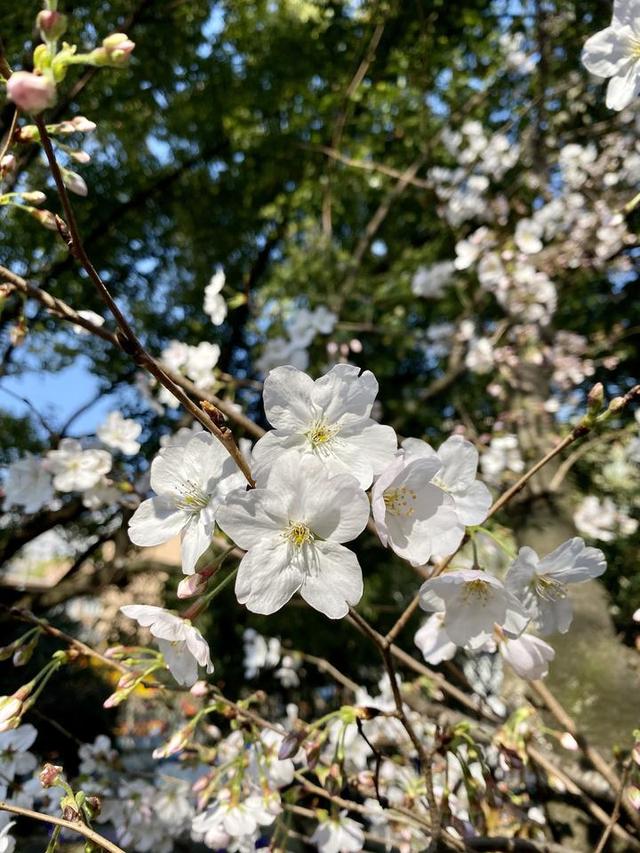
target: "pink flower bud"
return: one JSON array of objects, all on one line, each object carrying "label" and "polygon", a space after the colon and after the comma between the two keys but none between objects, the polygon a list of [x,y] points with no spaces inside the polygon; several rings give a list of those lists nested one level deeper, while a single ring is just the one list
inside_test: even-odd
[{"label": "pink flower bud", "polygon": [[17,163],[15,156],[11,154],[6,154],[0,161],[0,176],[4,177],[14,171],[16,167]]},{"label": "pink flower bud", "polygon": [[26,112],[34,114],[39,113],[45,109],[54,105],[56,98],[56,92],[55,85],[52,80],[46,77],[25,71],[17,71],[10,76],[7,82],[7,95],[18,107]]},{"label": "pink flower bud", "polygon": [[22,701],[14,695],[12,696],[4,696],[0,697],[0,726],[20,713],[22,706]]},{"label": "pink flower bud", "polygon": [[109,36],[103,40],[102,46],[106,53],[110,63],[120,66],[126,65],[135,47],[135,43],[129,39],[127,35],[123,33],[116,33]]},{"label": "pink flower bud", "polygon": [[209,689],[208,685],[205,681],[199,680],[190,688],[190,692],[192,696],[201,697],[207,695]]},{"label": "pink flower bud", "polygon": [[177,591],[177,597],[180,599],[185,599],[190,598],[203,592],[206,587],[206,579],[203,580],[202,576],[197,573],[186,577],[178,584]]},{"label": "pink flower bud", "polygon": [[55,786],[63,770],[62,766],[55,765],[48,763],[46,763],[39,775],[40,784],[45,788]]},{"label": "pink flower bud", "polygon": [[65,32],[67,28],[67,20],[66,16],[56,11],[48,10],[43,10],[37,15],[36,22],[42,38],[46,41],[53,41],[59,39]]}]

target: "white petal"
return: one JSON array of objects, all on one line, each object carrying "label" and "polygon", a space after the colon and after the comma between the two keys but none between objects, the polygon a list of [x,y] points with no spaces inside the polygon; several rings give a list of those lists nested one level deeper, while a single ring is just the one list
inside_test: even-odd
[{"label": "white petal", "polygon": [[492,504],[492,497],[490,492],[486,485],[480,481],[476,481],[463,493],[454,492],[455,508],[460,522],[465,526],[481,524],[486,519],[489,509]]},{"label": "white petal", "polygon": [[141,546],[154,546],[168,541],[179,533],[187,522],[188,514],[182,510],[176,509],[174,502],[167,497],[159,496],[144,501],[138,508],[130,520],[129,525],[129,538],[135,544]]},{"label": "white petal", "polygon": [[439,448],[437,454],[442,461],[443,467],[438,476],[449,492],[465,492],[475,480],[478,464],[479,453],[472,443],[460,436],[454,435],[447,439]]},{"label": "white petal", "polygon": [[535,636],[529,634],[525,634],[514,640],[508,640],[500,644],[500,650],[505,659],[519,676],[529,680],[542,678],[548,674],[548,663],[556,656],[553,648]]},{"label": "white petal", "polygon": [[623,67],[620,74],[611,78],[607,87],[606,104],[608,108],[619,111],[627,107],[638,94],[640,87],[640,64],[637,60],[633,60],[628,67]]},{"label": "white petal", "polygon": [[342,420],[346,414],[348,422],[354,419],[368,418],[378,392],[378,383],[371,371],[365,371],[360,375],[360,369],[352,365],[337,364],[329,372],[315,382],[312,393],[312,400],[323,412],[326,419],[332,424]]},{"label": "white petal", "polygon": [[305,575],[300,592],[305,601],[311,606],[333,619],[341,618],[347,614],[349,605],[355,606],[362,596],[363,590],[362,572],[355,554],[343,546],[332,542],[316,542],[314,549],[318,555],[316,566]]},{"label": "white petal", "polygon": [[335,473],[350,473],[357,479],[364,490],[370,487],[374,476],[380,473],[394,460],[397,447],[397,439],[394,431],[391,427],[378,424],[371,419],[349,428],[348,432],[340,433],[332,448],[332,456],[327,456],[327,463]]},{"label": "white petal", "polygon": [[454,657],[457,647],[450,639],[443,626],[442,614],[435,613],[425,621],[414,637],[414,642],[421,652],[426,662],[435,665]]},{"label": "white petal", "polygon": [[182,570],[185,575],[190,575],[194,573],[197,562],[211,544],[213,525],[206,523],[203,512],[192,514],[181,535],[181,546]]},{"label": "white petal", "polygon": [[305,430],[313,419],[313,409],[311,399],[313,382],[309,376],[293,367],[288,365],[272,369],[265,379],[263,391],[263,399],[266,416],[272,426],[290,432],[297,432]]},{"label": "white petal", "polygon": [[561,545],[540,562],[539,572],[552,575],[556,579],[564,583],[580,583],[601,576],[606,570],[607,566],[605,556],[601,550],[591,547],[585,547],[584,541],[577,536]]},{"label": "white petal", "polygon": [[284,541],[276,539],[271,542],[263,540],[251,548],[241,561],[235,585],[236,596],[240,604],[245,604],[250,611],[266,615],[274,613],[286,604],[302,584],[303,577],[298,567],[292,564],[290,557],[290,549]]},{"label": "white petal", "polygon": [[247,550],[259,544],[265,537],[272,537],[284,529],[286,521],[286,508],[277,505],[277,496],[266,489],[256,489],[248,492],[239,490],[231,493],[217,514],[217,524],[240,548]]},{"label": "white petal", "polygon": [[600,77],[611,77],[618,74],[626,63],[632,58],[629,42],[630,30],[610,26],[590,37],[584,45],[582,55],[582,61],[589,72]]},{"label": "white petal", "polygon": [[184,643],[175,643],[162,639],[158,639],[158,646],[175,680],[181,685],[187,687],[191,687],[198,680],[198,665],[195,659]]},{"label": "white petal", "polygon": [[302,505],[302,517],[314,533],[322,539],[326,539],[341,543],[355,539],[365,529],[370,513],[370,506],[368,498],[356,479],[349,475],[340,475],[328,478],[325,471],[322,476],[314,478],[308,477],[306,468],[302,466],[300,474],[306,487]]}]

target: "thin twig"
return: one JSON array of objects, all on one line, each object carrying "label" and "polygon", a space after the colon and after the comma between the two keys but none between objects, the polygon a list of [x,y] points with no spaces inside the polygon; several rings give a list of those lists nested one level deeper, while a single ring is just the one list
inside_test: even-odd
[{"label": "thin twig", "polygon": [[209,414],[193,402],[186,392],[169,377],[163,367],[147,352],[85,251],[73,208],[42,116],[36,116],[34,120],[38,129],[41,143],[54,179],[66,218],[66,223],[58,220],[60,234],[66,241],[70,252],[78,261],[96,287],[98,293],[118,325],[120,345],[139,366],[149,371],[183,406],[186,410],[220,441],[245,477],[251,488],[255,485],[247,462],[238,447],[231,431],[225,426],[216,424]]},{"label": "thin twig", "polygon": [[80,821],[71,821],[56,817],[2,801],[0,801],[0,811],[5,811],[17,815],[27,817],[34,820],[62,827],[75,832],[85,837],[109,853],[125,853],[127,852],[95,831]]}]

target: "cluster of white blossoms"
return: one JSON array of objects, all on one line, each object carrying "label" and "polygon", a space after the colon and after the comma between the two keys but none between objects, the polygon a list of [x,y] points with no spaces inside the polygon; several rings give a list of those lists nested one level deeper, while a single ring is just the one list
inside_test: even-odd
[{"label": "cluster of white blossoms", "polygon": [[[473,444],[458,434],[450,437],[436,450],[421,439],[405,438],[399,447],[394,430],[370,418],[379,385],[371,372],[341,363],[315,381],[291,365],[273,369],[265,379],[263,395],[265,414],[272,427],[253,447],[250,461],[255,487],[250,489],[223,446],[207,433],[186,434],[178,443],[164,446],[151,465],[150,485],[155,494],[140,505],[130,521],[130,540],[141,546],[156,546],[179,534],[185,579],[180,586],[187,597],[205,591],[209,569],[199,563],[211,545],[216,526],[243,552],[234,582],[237,600],[255,614],[272,615],[298,594],[307,604],[332,619],[342,618],[362,599],[364,575],[356,554],[347,546],[372,522],[382,544],[416,567],[456,553],[466,532],[484,523],[493,501],[487,486],[477,479],[479,456]],[[422,635],[426,658],[452,656],[458,647],[477,650],[494,641],[517,672],[527,678],[543,674],[554,651],[525,630],[530,623],[545,635],[554,630],[566,631],[572,618],[566,585],[600,575],[605,567],[602,554],[574,538],[540,562],[532,549],[523,548],[503,580],[478,566],[437,573],[421,587],[421,606],[435,613]],[[186,686],[197,681],[199,665],[212,670],[208,646],[197,629],[187,620],[154,606],[134,605],[122,607],[123,613],[151,630],[174,677]],[[495,482],[505,468],[518,473],[524,467],[515,436],[495,436],[483,457],[483,471]],[[248,677],[277,664],[280,654],[279,642],[246,634]],[[283,660],[283,678],[296,682],[295,667]]]},{"label": "cluster of white blossoms", "polygon": [[114,451],[126,456],[135,455],[140,449],[139,437],[143,427],[135,421],[124,418],[120,412],[112,411],[97,429],[96,436],[103,446],[85,446],[80,440],[73,438],[62,438],[55,449],[49,451],[42,457],[29,453],[8,466],[4,485],[4,508],[21,507],[26,514],[35,513],[44,507],[55,508],[57,499],[54,492],[65,494],[75,492],[81,493],[85,506],[92,509],[117,501],[121,494],[114,484],[114,480],[106,476],[112,472]]},{"label": "cluster of white blossoms", "polygon": [[331,311],[325,306],[321,305],[317,307],[312,311],[306,308],[300,308],[293,311],[288,318],[285,324],[287,337],[279,336],[267,340],[263,347],[260,355],[256,361],[256,367],[261,373],[266,374],[273,368],[286,365],[294,366],[301,370],[305,370],[309,364],[309,357],[308,348],[318,335],[329,335],[333,332],[338,319],[336,314]]},{"label": "cluster of white blossoms", "polygon": [[416,634],[415,641],[428,663],[436,664],[452,658],[459,647],[475,651],[498,648],[504,659],[521,678],[529,679],[545,677],[554,654],[553,648],[534,634],[525,632],[528,627],[535,628],[543,637],[557,632],[566,633],[571,625],[573,610],[567,586],[599,577],[607,569],[604,555],[600,550],[586,546],[583,540],[577,537],[565,542],[542,560],[531,547],[523,547],[508,569],[504,581],[484,570],[460,569],[426,581],[420,591],[420,603],[422,608],[433,613]]}]

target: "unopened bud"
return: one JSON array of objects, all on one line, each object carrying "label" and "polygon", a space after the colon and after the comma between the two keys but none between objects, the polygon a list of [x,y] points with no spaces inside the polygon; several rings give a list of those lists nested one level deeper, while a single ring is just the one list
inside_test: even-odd
[{"label": "unopened bud", "polygon": [[44,41],[54,41],[60,38],[66,31],[68,22],[66,16],[56,11],[50,10],[43,10],[37,15],[36,22],[37,26]]},{"label": "unopened bud", "polygon": [[619,396],[614,398],[610,401],[607,412],[610,414],[616,414],[623,409],[625,405],[625,401],[624,397]]},{"label": "unopened bud", "polygon": [[43,204],[46,200],[46,196],[44,192],[38,191],[30,191],[22,193],[22,199],[27,202],[36,205]]},{"label": "unopened bud", "polygon": [[54,82],[48,77],[25,71],[15,71],[9,78],[7,82],[7,95],[19,108],[30,114],[37,114],[54,105],[56,100],[56,90]]},{"label": "unopened bud", "polygon": [[39,775],[39,779],[41,784],[45,789],[56,785],[59,778],[63,770],[62,766],[54,765],[50,763],[46,763]]},{"label": "unopened bud", "polygon": [[17,163],[15,156],[11,154],[5,154],[0,160],[0,176],[4,177],[12,172],[16,169]]},{"label": "unopened bud", "polygon": [[21,644],[14,654],[13,657],[13,665],[17,667],[25,665],[31,658],[38,644],[39,639],[39,635],[37,632],[27,643]]},{"label": "unopened bud", "polygon": [[278,753],[278,760],[285,760],[291,758],[296,755],[306,737],[306,733],[302,730],[297,732],[290,732],[282,740]]},{"label": "unopened bud", "polygon": [[102,43],[102,47],[106,53],[108,63],[120,67],[126,65],[135,47],[135,43],[129,39],[127,35],[123,33],[115,33],[104,39]]},{"label": "unopened bud", "polygon": [[11,719],[20,714],[22,707],[22,701],[15,694],[11,696],[4,696],[0,697],[0,731],[2,725]]},{"label": "unopened bud", "polygon": [[62,175],[64,184],[69,191],[79,196],[84,197],[88,196],[88,188],[84,179],[77,173],[67,169],[62,169]]},{"label": "unopened bud", "polygon": [[599,382],[594,385],[589,391],[587,399],[587,405],[588,413],[592,415],[596,415],[601,411],[604,400],[604,389],[603,384]]},{"label": "unopened bud", "polygon": [[92,817],[96,817],[101,813],[102,807],[102,803],[100,798],[96,796],[87,796],[85,803],[86,807],[90,810]]},{"label": "unopened bud", "polygon": [[117,687],[118,690],[128,690],[134,687],[136,683],[137,677],[136,673],[126,673],[121,676],[118,682]]},{"label": "unopened bud", "polygon": [[29,214],[39,222],[43,226],[49,230],[56,231],[58,230],[55,216],[50,210],[39,210],[33,207],[27,208]]},{"label": "unopened bud", "polygon": [[178,584],[177,591],[177,597],[180,599],[186,599],[201,594],[206,589],[207,583],[207,579],[202,577],[199,573],[195,573],[192,575],[187,576]]},{"label": "unopened bud", "polygon": [[0,661],[4,661],[9,659],[19,647],[20,643],[20,640],[16,640],[8,645],[0,648]]}]

